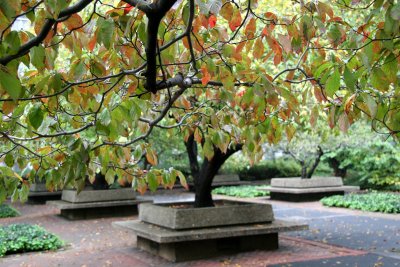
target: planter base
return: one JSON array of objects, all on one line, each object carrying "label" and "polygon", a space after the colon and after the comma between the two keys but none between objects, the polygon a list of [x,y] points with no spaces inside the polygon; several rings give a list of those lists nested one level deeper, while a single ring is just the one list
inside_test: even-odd
[{"label": "planter base", "polygon": [[57,200],[61,199],[61,197],[62,191],[60,190],[51,192],[47,190],[45,183],[41,182],[39,182],[31,185],[29,194],[28,195],[28,203],[37,204],[44,204],[49,200]]},{"label": "planter base", "polygon": [[228,254],[254,250],[272,250],[278,248],[278,233],[288,231],[304,230],[308,229],[308,225],[277,220],[270,223],[253,224],[236,226],[228,226],[207,228],[183,230],[179,231],[157,226],[137,220],[135,221],[116,222],[112,224],[114,226],[132,230],[137,234],[137,247],[153,254],[175,262],[199,259]]},{"label": "planter base", "polygon": [[187,261],[224,255],[256,250],[274,250],[279,248],[278,239],[278,233],[274,233],[270,234],[251,236],[237,237],[214,239],[208,240],[190,241],[171,243],[160,243],[138,236],[137,239],[137,247],[154,255],[160,256],[170,261],[177,262]]},{"label": "planter base", "polygon": [[47,201],[52,200],[60,200],[61,198],[61,191],[50,192],[46,191],[30,191],[28,195],[28,203],[37,204],[46,204]]},{"label": "planter base", "polygon": [[297,194],[293,193],[277,192],[270,192],[270,198],[274,200],[279,200],[293,202],[298,202],[317,201],[327,196],[340,195],[344,195],[344,191],[334,191],[330,192],[326,192],[308,193],[303,193]]}]

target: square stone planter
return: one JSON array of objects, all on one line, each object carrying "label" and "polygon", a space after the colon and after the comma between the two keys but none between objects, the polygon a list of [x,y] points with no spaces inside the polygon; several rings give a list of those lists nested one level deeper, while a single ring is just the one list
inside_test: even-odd
[{"label": "square stone planter", "polygon": [[140,204],[139,209],[139,220],[130,221],[114,222],[112,226],[134,231],[137,236],[137,247],[152,254],[157,255],[171,261],[177,262],[200,259],[255,250],[271,250],[278,249],[279,245],[278,233],[282,232],[304,230],[308,229],[307,224],[274,220],[273,212],[270,205],[244,203],[227,201],[218,204],[214,207],[200,208],[191,208],[189,203],[172,203],[168,205],[154,204]]},{"label": "square stone planter", "polygon": [[47,190],[45,183],[39,182],[37,183],[31,184],[30,189],[28,196],[28,201],[29,203],[40,204],[44,204],[49,200],[57,200],[61,199],[61,192],[60,190],[51,192]]},{"label": "square stone planter", "polygon": [[265,204],[260,204],[226,201],[216,202],[216,207],[194,208],[190,205],[192,203],[166,204],[155,204],[147,203],[139,205],[139,218],[141,221],[176,230],[191,229],[209,227],[224,226],[246,224],[252,224],[264,222],[272,222],[274,217],[271,205]]},{"label": "square stone planter", "polygon": [[346,192],[350,192],[359,190],[359,187],[351,186],[343,186],[342,178],[338,177],[316,177],[309,179],[302,179],[297,177],[295,178],[275,178],[271,180],[271,186],[268,190],[270,191],[270,195],[271,199],[289,201],[297,202],[306,201],[312,201],[319,200],[324,197],[334,195],[342,195]]},{"label": "square stone planter", "polygon": [[293,177],[295,178],[273,178],[271,181],[271,186],[274,187],[297,188],[308,188],[329,187],[334,187],[343,186],[343,182],[341,177],[314,177],[310,179],[302,179],[298,177]]},{"label": "square stone planter", "polygon": [[63,190],[62,195],[62,200],[73,203],[99,202],[109,201],[128,200],[132,200],[136,199],[137,192],[130,188],[121,188],[119,189],[97,190],[88,189],[87,191],[86,189],[82,191],[78,194],[76,190]]},{"label": "square stone planter", "polygon": [[97,190],[90,189],[84,190],[77,194],[77,190],[63,190],[62,195],[62,200],[56,201],[48,201],[47,204],[57,207],[60,211],[60,215],[70,220],[88,219],[121,216],[136,215],[138,211],[137,207],[139,203],[150,202],[146,200],[136,200],[137,193],[131,188],[121,188],[119,189]]}]

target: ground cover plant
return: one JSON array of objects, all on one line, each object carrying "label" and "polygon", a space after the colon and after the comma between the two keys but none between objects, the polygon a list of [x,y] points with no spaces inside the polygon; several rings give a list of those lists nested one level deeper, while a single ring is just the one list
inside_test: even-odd
[{"label": "ground cover plant", "polygon": [[20,224],[11,224],[13,225],[0,226],[0,257],[9,254],[23,252],[34,251],[55,250],[62,247],[63,243],[57,236],[48,232],[44,229],[38,225]]},{"label": "ground cover plant", "polygon": [[15,209],[8,205],[4,204],[0,204],[0,218],[16,217],[20,215],[19,211]]},{"label": "ground cover plant", "polygon": [[240,186],[226,186],[215,188],[212,192],[213,194],[217,194],[230,196],[244,198],[251,198],[256,197],[267,196],[269,195],[269,191],[263,190],[261,190],[269,187],[267,186],[253,186],[244,185]]},{"label": "ground cover plant", "polygon": [[365,211],[379,212],[390,213],[400,213],[400,194],[384,192],[371,192],[364,194],[350,194],[342,196],[340,195],[332,196],[323,198],[321,201],[323,205],[331,207],[341,207],[353,209],[357,209]]}]

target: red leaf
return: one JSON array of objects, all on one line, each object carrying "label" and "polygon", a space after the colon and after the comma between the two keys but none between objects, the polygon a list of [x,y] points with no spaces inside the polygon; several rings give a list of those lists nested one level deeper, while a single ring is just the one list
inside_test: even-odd
[{"label": "red leaf", "polygon": [[128,4],[124,9],[124,13],[125,15],[129,13],[134,7],[134,6]]},{"label": "red leaf", "polygon": [[211,15],[208,19],[208,21],[210,28],[212,28],[216,26],[217,19],[215,15]]}]

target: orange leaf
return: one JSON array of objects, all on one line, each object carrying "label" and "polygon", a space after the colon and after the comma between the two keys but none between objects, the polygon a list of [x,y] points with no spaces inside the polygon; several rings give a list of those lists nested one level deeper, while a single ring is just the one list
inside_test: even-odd
[{"label": "orange leaf", "polygon": [[[67,20],[63,22],[70,31],[73,30],[74,30],[82,26],[83,24],[82,18],[77,14],[76,13],[72,15],[67,19]],[[81,31],[82,31],[82,29],[78,29]]]},{"label": "orange leaf", "polygon": [[207,85],[211,78],[211,76],[206,67],[207,66],[203,66],[201,69],[202,75],[203,75],[202,80],[202,85],[205,85],[203,86]]},{"label": "orange leaf", "polygon": [[233,17],[232,18],[229,22],[229,26],[232,31],[234,31],[241,25],[242,21],[242,19],[241,14],[239,10],[236,10],[234,13]]},{"label": "orange leaf", "polygon": [[263,55],[264,51],[264,46],[261,40],[261,38],[258,38],[255,42],[253,50],[253,54],[254,58],[259,59]]},{"label": "orange leaf", "polygon": [[90,51],[92,52],[96,44],[97,40],[97,36],[95,33],[94,35],[90,40],[88,44],[89,51]]},{"label": "orange leaf", "polygon": [[256,20],[253,18],[251,18],[245,29],[245,33],[248,39],[250,39],[254,38],[255,30],[256,32]]},{"label": "orange leaf", "polygon": [[354,94],[352,95],[346,100],[345,104],[344,109],[347,114],[349,114],[351,108],[354,101],[356,95]]},{"label": "orange leaf", "polygon": [[5,101],[3,104],[2,108],[3,110],[3,114],[8,114],[12,113],[14,109],[17,105],[15,102],[9,101]]}]

